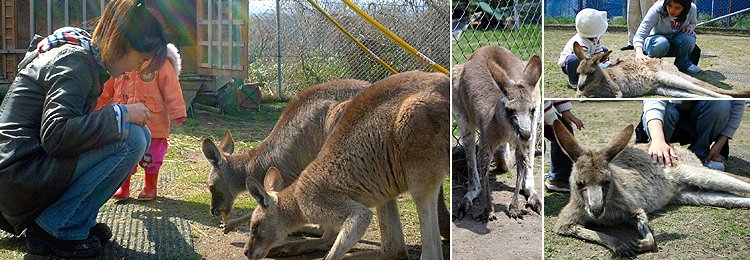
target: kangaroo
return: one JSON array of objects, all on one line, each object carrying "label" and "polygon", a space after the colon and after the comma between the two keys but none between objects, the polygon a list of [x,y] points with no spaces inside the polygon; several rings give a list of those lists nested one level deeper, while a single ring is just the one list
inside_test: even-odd
[{"label": "kangaroo", "polygon": [[400,222],[395,202],[397,195],[409,191],[416,204],[419,217],[423,259],[442,259],[441,241],[438,233],[437,204],[441,185],[449,170],[449,78],[443,74],[414,71],[393,75],[374,84],[352,100],[318,155],[302,172],[298,179],[289,186],[282,189],[283,175],[273,168],[266,174],[263,185],[251,178],[247,179],[248,190],[259,203],[252,216],[250,237],[244,251],[249,259],[262,258],[289,233],[308,223],[318,224],[326,230],[326,234],[339,233],[336,237],[331,236],[287,243],[284,247],[301,248],[323,244],[332,246],[325,259],[341,259],[365,233],[372,217],[371,207],[379,207],[377,211],[381,232],[384,259],[404,258],[408,256],[400,231]]},{"label": "kangaroo", "polygon": [[208,182],[212,198],[210,208],[211,213],[217,216],[221,215],[225,224],[225,234],[248,218],[241,218],[236,221],[227,221],[227,217],[237,196],[246,191],[245,179],[250,178],[263,181],[266,172],[272,165],[280,168],[285,174],[284,179],[288,181],[285,186],[297,179],[299,173],[316,156],[333,127],[346,101],[360,93],[369,86],[369,82],[357,80],[335,80],[307,88],[299,93],[287,106],[267,138],[257,147],[246,153],[238,155],[231,155],[234,151],[234,143],[231,132],[227,131],[218,147],[208,138],[203,141],[202,152],[212,166]]},{"label": "kangaroo", "polygon": [[612,97],[620,98],[625,97],[637,97],[652,94],[682,98],[710,97],[721,98],[729,98],[734,97],[745,98],[750,97],[750,92],[738,92],[730,91],[719,88],[681,72],[673,64],[661,59],[651,59],[645,62],[638,61],[633,58],[616,61],[604,69],[599,66],[611,54],[611,50],[593,57],[588,57],[583,51],[581,45],[574,42],[574,53],[581,60],[576,72],[580,74],[575,97],[599,97],[603,98]]},{"label": "kangaroo", "polygon": [[[542,66],[540,58],[534,55],[526,65],[506,49],[498,46],[486,46],[475,51],[463,65],[455,66],[452,94],[453,117],[458,125],[461,144],[465,147],[469,177],[469,187],[467,192],[459,203],[456,218],[459,220],[465,217],[475,198],[480,194],[487,198],[485,204],[481,206],[483,210],[475,219],[484,222],[496,219],[493,213],[489,188],[489,158],[501,145],[510,144],[515,147],[515,153],[517,172],[516,189],[509,207],[509,217],[518,218],[522,213],[518,205],[518,195],[521,188],[520,182],[523,181],[523,188],[527,201],[526,205],[539,214],[543,205],[533,182],[533,159],[535,139],[537,109],[540,104],[539,92],[536,86],[541,76]],[[481,130],[477,151],[475,141],[475,129]],[[483,173],[480,186],[479,168],[476,161],[481,162]]]},{"label": "kangaroo", "polygon": [[[370,86],[370,82],[355,80],[334,80],[329,82],[307,88],[299,93],[287,106],[268,137],[257,147],[246,153],[234,155],[234,141],[230,131],[225,133],[218,147],[208,138],[203,141],[203,153],[212,166],[208,180],[211,197],[210,211],[214,215],[221,215],[224,223],[223,233],[228,233],[240,225],[249,221],[252,214],[235,219],[229,220],[228,215],[237,196],[248,191],[245,184],[247,177],[262,181],[267,170],[272,166],[276,166],[284,172],[285,187],[297,179],[298,175],[314,158],[320,150],[324,141],[333,130],[346,107],[352,98]],[[450,240],[450,215],[441,191],[438,205],[441,236]],[[309,227],[300,231],[304,233],[321,235],[319,229]],[[297,255],[316,250],[312,248],[305,252],[296,252],[290,249],[280,250],[289,255]],[[328,249],[324,247],[317,250]]]},{"label": "kangaroo", "polygon": [[[704,167],[696,155],[682,147],[674,147],[679,160],[673,160],[673,167],[662,167],[653,163],[647,152],[648,144],[628,146],[634,128],[632,123],[614,137],[606,147],[596,150],[582,148],[561,122],[555,121],[553,125],[553,131],[565,153],[574,161],[574,167],[570,177],[571,195],[568,203],[561,211],[555,226],[555,232],[561,235],[575,237],[604,245],[621,256],[632,257],[639,253],[657,250],[657,244],[649,227],[647,213],[658,211],[670,203],[689,205],[705,205],[728,208],[750,208],[750,198],[738,196],[727,192],[750,192],[750,183],[744,182],[731,175]],[[643,238],[632,241],[623,241],[608,234],[587,229],[584,225],[590,224],[605,225],[614,225],[620,223],[629,223],[637,229]]]}]

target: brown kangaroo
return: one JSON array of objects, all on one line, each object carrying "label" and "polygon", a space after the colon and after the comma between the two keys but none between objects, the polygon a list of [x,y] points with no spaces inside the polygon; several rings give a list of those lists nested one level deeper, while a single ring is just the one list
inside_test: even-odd
[{"label": "brown kangaroo", "polygon": [[336,237],[324,235],[323,238],[291,242],[279,248],[305,248],[323,245],[332,246],[325,259],[341,259],[364,234],[372,218],[370,207],[376,207],[381,230],[382,246],[385,259],[404,258],[408,256],[400,229],[400,222],[395,202],[397,195],[409,191],[416,204],[419,217],[423,259],[443,259],[438,225],[437,206],[441,185],[449,171],[449,141],[450,127],[449,78],[442,74],[413,71],[394,75],[378,82],[353,99],[318,155],[302,172],[298,179],[282,190],[283,178],[274,168],[268,171],[263,186],[251,178],[246,179],[249,191],[259,203],[252,216],[250,238],[245,248],[247,257],[253,260],[264,257],[291,232],[308,223],[318,224],[329,234],[339,233]]},{"label": "brown kangaroo", "polygon": [[[608,145],[601,149],[594,150],[582,148],[570,133],[558,120],[553,123],[554,133],[563,150],[575,163],[570,179],[571,195],[568,203],[561,211],[555,225],[555,232],[562,235],[575,237],[604,245],[621,256],[633,257],[638,253],[658,250],[657,246],[649,226],[647,213],[652,213],[671,203],[687,205],[705,205],[729,208],[750,208],[750,198],[735,195],[728,192],[750,192],[750,183],[744,182],[731,175],[704,167],[696,155],[687,149],[678,146],[674,147],[679,160],[673,160],[673,167],[661,167],[653,163],[647,152],[648,144],[628,146],[634,128],[632,124],[616,135]],[[642,238],[634,241],[624,241],[603,232],[594,231],[585,227],[586,224],[613,225],[621,223],[629,223],[638,230]]]},{"label": "brown kangaroo", "polygon": [[[508,50],[498,46],[485,46],[475,51],[467,62],[454,68],[452,96],[453,116],[458,126],[461,144],[465,147],[469,178],[469,187],[466,194],[459,203],[456,219],[462,219],[473,205],[473,200],[480,195],[486,198],[480,207],[484,210],[474,219],[484,222],[495,219],[489,188],[489,158],[500,147],[509,144],[515,148],[515,154],[517,170],[516,189],[509,207],[509,217],[518,218],[522,213],[518,205],[518,196],[522,185],[527,201],[526,205],[538,213],[541,213],[542,203],[533,181],[533,160],[536,126],[535,120],[540,102],[539,92],[536,86],[541,76],[542,66],[540,58],[534,55],[526,65]],[[478,152],[476,148],[476,129],[480,130]],[[478,163],[482,164],[481,187]]]}]

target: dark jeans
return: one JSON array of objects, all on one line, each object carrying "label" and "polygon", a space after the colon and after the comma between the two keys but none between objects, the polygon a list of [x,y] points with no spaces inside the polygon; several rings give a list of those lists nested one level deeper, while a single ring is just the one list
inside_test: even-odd
[{"label": "dark jeans", "polygon": [[[545,124],[544,129],[544,135],[546,139],[550,141],[550,169],[547,175],[547,179],[552,180],[556,180],[567,181],[571,173],[573,164],[571,160],[562,150],[555,137],[551,126]],[[560,120],[563,124],[572,134],[573,130],[572,126],[563,120]],[[562,118],[559,114],[557,118]]]},{"label": "dark jeans", "polygon": [[[571,84],[575,85],[578,83],[579,75],[576,71],[580,63],[580,61],[576,55],[575,54],[571,54],[566,57],[566,58],[565,62],[562,68],[562,70],[568,77],[568,82]],[[608,47],[602,46],[603,51],[606,52],[608,51]]]}]

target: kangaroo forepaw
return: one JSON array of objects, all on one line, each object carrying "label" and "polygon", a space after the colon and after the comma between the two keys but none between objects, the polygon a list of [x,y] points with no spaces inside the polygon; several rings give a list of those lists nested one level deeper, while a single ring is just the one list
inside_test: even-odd
[{"label": "kangaroo forepaw", "polygon": [[637,256],[636,248],[637,248],[639,244],[637,241],[631,240],[627,240],[629,241],[624,241],[615,247],[614,246],[613,251],[621,257],[633,258]]},{"label": "kangaroo forepaw", "polygon": [[638,252],[657,252],[658,248],[654,239],[651,237],[652,238],[647,238],[638,240],[635,249]]},{"label": "kangaroo forepaw", "polygon": [[472,206],[472,201],[465,197],[459,202],[458,208],[454,216],[453,217],[453,221],[459,221],[463,219],[468,213],[469,210]]}]

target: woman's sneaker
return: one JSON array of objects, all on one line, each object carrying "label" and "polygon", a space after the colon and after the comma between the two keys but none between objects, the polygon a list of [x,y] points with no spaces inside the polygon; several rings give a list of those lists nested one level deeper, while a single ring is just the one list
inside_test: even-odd
[{"label": "woman's sneaker", "polygon": [[686,72],[691,73],[697,73],[701,71],[701,68],[696,65],[692,64],[686,69],[685,70]]},{"label": "woman's sneaker", "polygon": [[54,237],[35,223],[34,223],[25,231],[27,253],[39,255],[52,255],[65,258],[83,258],[92,257],[98,255],[102,250],[101,244],[96,236],[90,236],[86,239],[82,240],[64,240]]},{"label": "woman's sneaker", "polygon": [[546,179],[544,184],[546,189],[550,191],[563,192],[570,192],[570,188],[569,183],[566,179],[566,181],[560,180],[554,180]]}]

